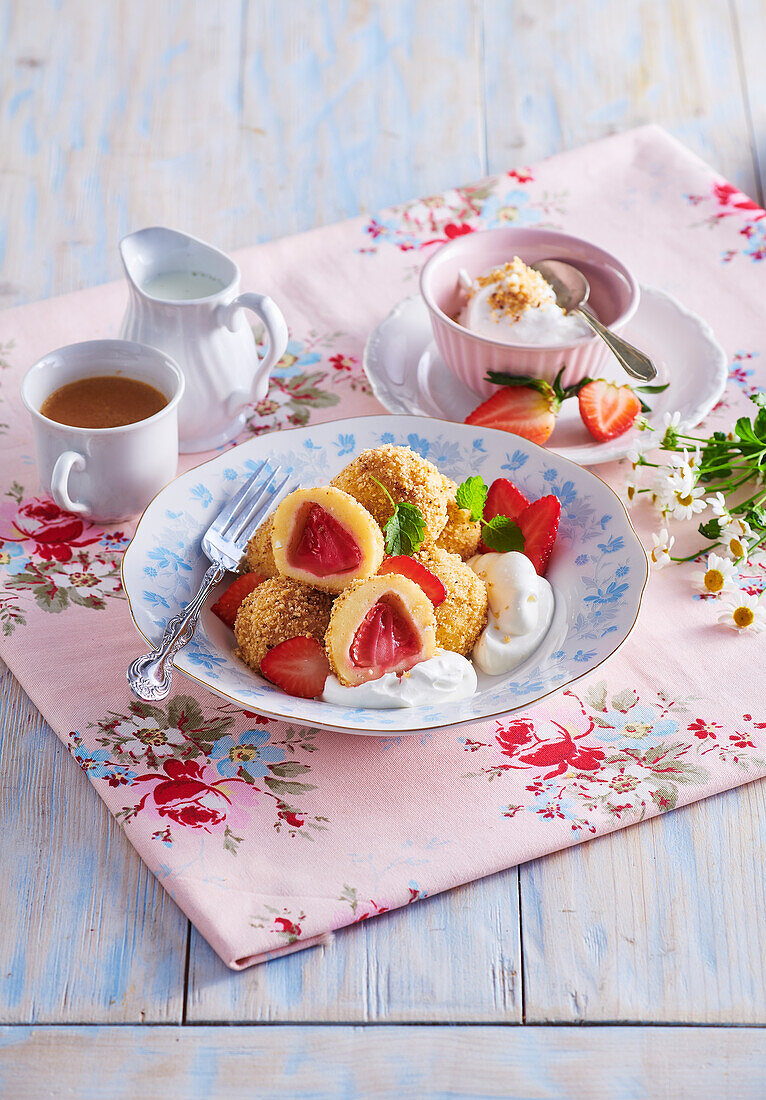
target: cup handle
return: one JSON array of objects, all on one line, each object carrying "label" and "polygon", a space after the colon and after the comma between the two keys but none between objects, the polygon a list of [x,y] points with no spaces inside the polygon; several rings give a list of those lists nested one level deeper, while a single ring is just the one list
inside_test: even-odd
[{"label": "cup handle", "polygon": [[71,451],[64,451],[59,456],[54,465],[51,478],[51,493],[56,504],[65,511],[76,514],[86,515],[90,512],[88,506],[84,502],[72,500],[68,491],[69,476],[72,471],[83,472],[87,464],[84,456],[77,452]]},{"label": "cup handle", "polygon": [[247,292],[239,295],[233,301],[222,307],[221,320],[230,331],[235,331],[241,311],[247,309],[256,314],[263,323],[269,345],[258,363],[250,392],[237,391],[229,397],[229,413],[234,416],[247,402],[263,400],[268,391],[268,382],[271,371],[284,354],[288,341],[288,328],[282,312],[269,296]]}]

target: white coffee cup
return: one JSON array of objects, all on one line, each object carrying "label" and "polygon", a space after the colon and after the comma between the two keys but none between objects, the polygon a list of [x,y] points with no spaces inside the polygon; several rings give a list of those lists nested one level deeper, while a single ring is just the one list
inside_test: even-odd
[{"label": "white coffee cup", "polygon": [[[42,487],[62,509],[101,522],[121,521],[141,512],[162,487],[176,475],[178,460],[178,408],[185,386],[183,375],[174,360],[155,348],[129,341],[109,339],[75,343],[50,352],[26,371],[21,388],[22,398],[32,417],[39,475]],[[97,428],[68,426],[47,418],[40,410],[47,397],[64,385],[87,377],[120,376],[151,384],[167,398],[167,404],[153,416],[124,426]]]}]

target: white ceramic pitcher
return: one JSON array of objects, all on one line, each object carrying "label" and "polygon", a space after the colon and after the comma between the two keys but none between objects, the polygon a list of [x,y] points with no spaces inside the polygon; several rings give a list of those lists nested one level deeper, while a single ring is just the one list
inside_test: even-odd
[{"label": "white ceramic pitcher", "polygon": [[[179,408],[179,448],[183,453],[210,450],[236,437],[244,424],[247,406],[266,397],[270,372],[284,353],[288,339],[287,325],[280,310],[268,296],[254,293],[239,293],[240,272],[235,262],[215,248],[195,238],[167,228],[153,226],[128,235],[120,243],[120,252],[129,285],[129,301],[121,329],[121,338],[158,347],[177,362],[185,376],[186,386]],[[260,360],[251,329],[245,320],[249,309],[263,322],[268,347]]]}]

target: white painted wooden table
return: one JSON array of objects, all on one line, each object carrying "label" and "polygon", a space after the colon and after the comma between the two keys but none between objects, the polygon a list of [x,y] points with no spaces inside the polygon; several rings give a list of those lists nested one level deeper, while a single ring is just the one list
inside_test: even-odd
[{"label": "white painted wooden table", "polygon": [[[330,944],[235,975],[226,970],[148,873],[64,749],[6,671],[0,691],[3,874],[0,909],[0,1095],[97,1097],[286,1096],[762,1097],[766,1092],[766,785],[758,783],[352,928]],[[548,0],[389,0],[385,2],[205,0],[1,0],[0,10],[0,304],[15,304],[118,277],[117,238],[143,224],[170,223],[230,249],[299,230],[524,163],[634,124],[659,121],[753,196],[760,197],[766,163],[766,11],[762,0]]]}]

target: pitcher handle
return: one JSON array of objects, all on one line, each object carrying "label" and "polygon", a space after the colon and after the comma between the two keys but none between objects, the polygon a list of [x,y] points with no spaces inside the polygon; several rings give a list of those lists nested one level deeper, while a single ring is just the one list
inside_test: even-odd
[{"label": "pitcher handle", "polygon": [[282,312],[269,296],[247,292],[239,295],[231,302],[222,307],[222,321],[231,332],[236,331],[242,310],[247,309],[256,314],[263,323],[268,343],[267,347],[257,366],[250,394],[236,393],[231,395],[230,401],[236,405],[228,411],[233,415],[248,401],[261,401],[267,395],[269,377],[272,369],[284,354],[288,341],[288,328]]}]

